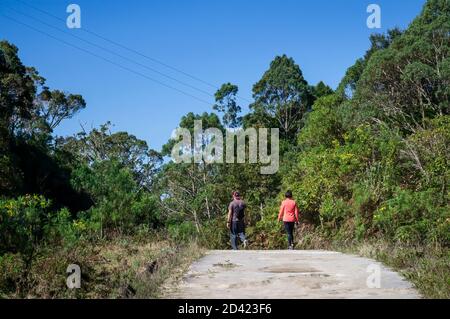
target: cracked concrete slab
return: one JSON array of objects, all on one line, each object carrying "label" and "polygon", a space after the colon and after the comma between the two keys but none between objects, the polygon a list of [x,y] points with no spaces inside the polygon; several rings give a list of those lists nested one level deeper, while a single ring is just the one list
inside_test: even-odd
[{"label": "cracked concrete slab", "polygon": [[[305,298],[314,299],[358,298],[385,299],[398,298],[413,299],[421,297],[413,286],[398,274],[384,266],[380,263],[370,259],[335,252],[321,251],[297,251],[209,251],[206,256],[192,264],[189,270],[177,287],[172,287],[168,293],[167,298],[188,299],[297,299]],[[379,271],[379,288],[373,287],[376,282],[375,277]]]}]

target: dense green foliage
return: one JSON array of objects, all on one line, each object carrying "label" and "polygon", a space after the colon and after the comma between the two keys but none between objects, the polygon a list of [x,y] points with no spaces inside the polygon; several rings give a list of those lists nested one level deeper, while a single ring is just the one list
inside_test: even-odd
[{"label": "dense green foliage", "polygon": [[[0,277],[0,293],[7,295],[13,292],[24,294],[30,286],[29,274],[40,253],[47,247],[69,248],[79,241],[90,242],[132,235],[149,237],[160,231],[177,242],[197,241],[206,248],[227,248],[228,240],[225,218],[232,191],[239,190],[247,203],[247,231],[253,248],[285,248],[285,238],[276,219],[279,203],[287,189],[291,189],[300,207],[303,224],[299,232],[303,241],[317,248],[322,240],[364,244],[375,240],[412,247],[438,247],[444,257],[441,268],[448,266],[448,248],[450,244],[450,0],[429,0],[421,13],[404,32],[397,29],[371,36],[371,48],[348,69],[336,92],[322,82],[314,86],[308,84],[295,61],[285,55],[276,57],[262,77],[253,87],[254,102],[250,104],[250,112],[241,117],[237,86],[227,82],[216,92],[214,110],[223,114],[222,119],[214,113],[188,114],[182,117],[179,126],[194,131],[194,121],[201,120],[204,128],[216,128],[225,133],[228,128],[280,128],[280,171],[273,175],[260,175],[260,164],[209,164],[205,163],[177,164],[162,159],[169,156],[177,140],[170,139],[160,153],[149,148],[147,143],[125,132],[110,133],[110,123],[88,132],[84,130],[73,137],[58,137],[53,134],[55,127],[84,108],[86,104],[81,96],[49,89],[37,71],[20,63],[17,48],[5,41],[0,43],[0,268],[9,270],[10,275]],[[21,259],[16,268],[9,267],[15,258]],[[203,139],[201,151],[212,141]]]}]

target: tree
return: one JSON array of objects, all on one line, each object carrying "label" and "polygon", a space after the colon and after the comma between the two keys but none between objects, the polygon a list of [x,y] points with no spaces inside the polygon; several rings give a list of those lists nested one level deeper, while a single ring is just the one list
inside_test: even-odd
[{"label": "tree", "polygon": [[321,234],[329,238],[350,238],[363,239],[369,236],[381,236],[397,242],[431,244],[448,246],[449,238],[448,162],[449,126],[449,98],[450,8],[448,0],[431,0],[426,3],[422,12],[404,33],[393,29],[386,35],[371,35],[371,49],[348,70],[336,93],[320,98],[315,102],[298,139],[300,152],[292,155],[295,163],[283,168],[283,185],[294,190],[299,196],[300,206],[313,223],[317,223]]},{"label": "tree", "polygon": [[322,146],[331,147],[334,141],[342,141],[343,125],[341,120],[339,107],[343,99],[336,94],[326,95],[318,99],[314,104],[311,112],[307,115],[306,124],[298,138],[299,143],[303,149],[308,149],[312,147]]},{"label": "tree", "polygon": [[308,85],[304,78],[299,66],[295,63],[293,59],[285,55],[278,56],[271,62],[269,70],[265,72],[261,80],[253,86],[253,95],[255,102],[249,107],[254,111],[255,115],[263,125],[271,125],[274,119],[281,131],[284,137],[291,141],[296,136],[301,126],[301,121],[304,115],[312,104],[313,98]]},{"label": "tree", "polygon": [[[218,199],[218,195],[220,186],[220,168],[215,165],[209,165],[202,159],[201,163],[194,162],[192,158],[192,163],[182,163],[178,164],[172,163],[164,166],[160,175],[159,183],[163,198],[162,203],[167,216],[177,217],[182,219],[193,221],[198,232],[200,232],[201,221],[205,218],[210,219],[218,215],[221,208]],[[179,127],[188,129],[191,133],[191,145],[194,145],[194,127],[195,121],[201,121],[203,130],[210,128],[217,128],[223,132],[224,130],[217,115],[205,113],[198,115],[189,112],[186,116],[182,117]],[[203,136],[201,140],[201,145],[192,148],[191,155],[195,156],[195,152],[202,152],[210,142],[208,138]],[[170,139],[163,147],[162,155],[170,155],[173,147],[178,141],[174,139]]]},{"label": "tree", "polygon": [[[61,189],[68,189],[60,186],[64,183],[67,187],[64,171],[52,156],[57,151],[53,148],[51,132],[63,120],[70,117],[86,106],[85,102],[81,96],[57,91],[50,91],[45,85],[45,80],[35,68],[23,65],[18,56],[18,48],[5,41],[0,41],[0,48],[0,193],[8,195],[14,195],[23,194],[25,190],[41,191],[45,193],[56,193]],[[49,189],[55,185],[59,185],[59,189]]]},{"label": "tree", "polygon": [[450,30],[450,8],[447,0],[430,0],[425,5],[422,13],[403,34],[397,36],[388,48],[379,50],[372,54],[361,76],[360,84],[356,93],[356,97],[361,105],[369,105],[374,111],[373,120],[380,122],[385,122],[398,128],[405,133],[411,133],[427,127],[427,118],[450,113],[450,60],[449,56]]},{"label": "tree", "polygon": [[81,95],[67,94],[58,90],[51,91],[45,87],[43,91],[39,94],[37,102],[38,104],[37,117],[43,119],[48,126],[49,130],[53,131],[63,120],[71,118],[78,112],[86,107],[86,103]]},{"label": "tree", "polygon": [[312,93],[315,99],[319,99],[320,98],[334,93],[334,91],[327,85],[322,81],[320,81],[317,85],[311,88]]},{"label": "tree", "polygon": [[341,81],[336,91],[340,95],[349,99],[352,98],[355,92],[357,84],[369,60],[374,53],[380,50],[384,50],[390,46],[392,42],[402,34],[402,31],[397,28],[388,30],[386,34],[372,34],[369,39],[371,43],[371,47],[366,52],[363,58],[358,59],[353,66],[348,69],[344,77]]},{"label": "tree", "polygon": [[159,167],[162,162],[162,157],[160,153],[148,147],[147,143],[126,132],[111,133],[110,129],[111,123],[107,122],[98,129],[94,129],[88,133],[84,130],[73,137],[58,139],[57,143],[60,148],[71,154],[81,163],[88,166],[92,166],[96,163],[104,161],[117,161],[132,172],[135,180],[140,186],[150,190],[153,184],[153,178],[158,171]]},{"label": "tree", "polygon": [[238,87],[230,83],[226,83],[215,93],[215,97],[216,103],[213,107],[213,109],[221,113],[224,113],[222,120],[224,125],[231,128],[236,128],[242,125],[242,118],[237,116],[241,111],[241,107],[237,104],[236,100],[236,96],[238,92]]},{"label": "tree", "polygon": [[32,80],[27,71],[27,69],[21,62],[18,56],[18,48],[5,41],[1,41],[0,44],[0,165],[0,193],[4,194],[13,193],[20,182],[22,177],[20,171],[14,163],[14,155],[11,149],[15,137],[14,133],[19,125],[21,119],[27,119],[31,118],[31,111],[33,107],[33,100],[36,89]]},{"label": "tree", "polygon": [[129,233],[139,224],[144,224],[153,227],[159,223],[158,199],[152,194],[142,189],[134,178],[132,171],[121,163],[115,160],[104,160],[106,161],[95,162],[91,166],[81,165],[74,170],[72,176],[72,183],[77,190],[88,193],[94,204],[91,208],[82,214],[83,218],[87,219],[94,230],[98,232],[101,239],[108,231],[124,232]]}]

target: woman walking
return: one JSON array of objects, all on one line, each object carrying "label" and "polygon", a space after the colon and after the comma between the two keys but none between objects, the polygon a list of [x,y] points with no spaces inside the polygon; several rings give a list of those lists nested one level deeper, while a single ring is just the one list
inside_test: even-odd
[{"label": "woman walking", "polygon": [[286,233],[287,233],[289,246],[288,247],[289,251],[290,250],[294,249],[294,240],[293,233],[295,224],[299,222],[299,211],[296,202],[291,198],[293,197],[292,193],[289,189],[285,195],[286,199],[282,202],[279,213],[278,221],[283,221]]}]

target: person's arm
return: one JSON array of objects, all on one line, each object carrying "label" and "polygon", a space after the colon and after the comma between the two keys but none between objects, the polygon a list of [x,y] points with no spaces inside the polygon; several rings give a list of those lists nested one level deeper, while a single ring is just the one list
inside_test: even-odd
[{"label": "person's arm", "polygon": [[[244,209],[244,213],[246,210],[247,206],[245,202],[243,202]],[[244,214],[244,224],[246,219],[246,218],[245,212]]]},{"label": "person's arm", "polygon": [[230,205],[228,209],[227,224],[227,228],[230,229],[232,220],[232,210]]},{"label": "person's arm", "polygon": [[282,221],[284,213],[284,203],[283,201],[280,207],[278,218],[278,221]]},{"label": "person's arm", "polygon": [[296,202],[295,207],[295,218],[297,224],[299,221],[299,210]]}]

